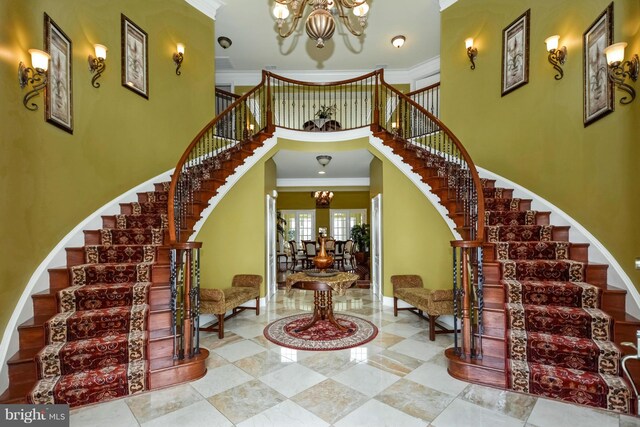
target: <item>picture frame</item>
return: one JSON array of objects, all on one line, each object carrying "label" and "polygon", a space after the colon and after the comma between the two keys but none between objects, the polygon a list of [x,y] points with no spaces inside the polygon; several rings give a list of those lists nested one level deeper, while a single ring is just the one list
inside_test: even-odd
[{"label": "picture frame", "polygon": [[74,122],[73,118],[72,61],[72,41],[47,13],[44,13],[44,49],[51,56],[45,93],[45,117],[47,122],[73,135]]},{"label": "picture frame", "polygon": [[148,36],[146,32],[123,14],[121,14],[121,78],[122,86],[130,90],[147,99],[149,98]]},{"label": "picture frame", "polygon": [[530,25],[530,8],[505,28],[503,29],[502,44],[502,90],[501,95],[504,96],[529,82],[529,47]]},{"label": "picture frame", "polygon": [[607,7],[583,33],[583,120],[584,128],[614,111],[615,97],[613,84],[608,77],[608,67],[604,49],[613,43],[613,15],[614,9],[612,1]]}]

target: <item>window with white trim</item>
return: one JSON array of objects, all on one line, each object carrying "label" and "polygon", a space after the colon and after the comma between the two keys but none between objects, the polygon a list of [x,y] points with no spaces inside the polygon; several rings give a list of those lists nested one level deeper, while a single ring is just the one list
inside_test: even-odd
[{"label": "window with white trim", "polygon": [[330,234],[335,240],[344,241],[349,240],[351,228],[355,225],[361,225],[367,222],[367,209],[360,209],[338,210],[330,209]]},{"label": "window with white trim", "polygon": [[282,210],[281,213],[283,217],[287,222],[285,229],[285,237],[286,241],[294,240],[297,242],[298,248],[302,248],[302,240],[315,240],[315,210]]}]

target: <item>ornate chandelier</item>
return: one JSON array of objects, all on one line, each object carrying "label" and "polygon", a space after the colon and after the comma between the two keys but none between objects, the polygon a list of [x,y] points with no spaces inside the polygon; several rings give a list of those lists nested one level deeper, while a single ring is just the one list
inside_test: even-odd
[{"label": "ornate chandelier", "polygon": [[[277,22],[280,37],[286,38],[292,34],[302,16],[306,6],[310,5],[313,9],[307,17],[305,26],[308,36],[316,42],[316,47],[320,48],[324,47],[325,41],[331,38],[335,30],[335,23],[332,12],[334,8],[346,27],[353,35],[358,36],[362,35],[366,22],[369,6],[365,0],[276,0],[273,12]],[[360,28],[355,30],[349,17],[345,11],[351,9],[358,20]],[[294,13],[287,29],[283,25],[291,13]]]}]

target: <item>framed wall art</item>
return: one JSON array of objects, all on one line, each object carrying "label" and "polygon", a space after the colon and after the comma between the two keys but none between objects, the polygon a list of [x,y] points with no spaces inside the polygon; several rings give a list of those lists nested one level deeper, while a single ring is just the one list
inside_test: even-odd
[{"label": "framed wall art", "polygon": [[45,12],[44,17],[44,48],[51,56],[48,72],[48,77],[45,95],[45,113],[46,121],[68,132],[73,134],[73,109],[72,86],[72,42],[56,23]]},{"label": "framed wall art", "polygon": [[502,45],[502,97],[529,82],[529,50],[530,16],[530,8],[510,24],[503,30]]},{"label": "framed wall art", "polygon": [[613,84],[608,78],[607,63],[604,49],[613,43],[613,3],[611,3],[596,19],[583,34],[583,97],[584,123],[585,127],[612,112],[614,108],[615,99]]},{"label": "framed wall art", "polygon": [[121,73],[122,85],[147,99],[149,98],[148,65],[148,38],[147,33],[129,19],[123,14],[121,14],[121,64],[122,68]]}]

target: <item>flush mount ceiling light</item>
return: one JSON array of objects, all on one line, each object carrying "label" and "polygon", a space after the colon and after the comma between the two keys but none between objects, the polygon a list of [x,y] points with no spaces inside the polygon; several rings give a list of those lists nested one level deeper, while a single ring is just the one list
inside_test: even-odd
[{"label": "flush mount ceiling light", "polygon": [[[316,47],[320,48],[324,47],[325,42],[331,38],[335,30],[335,22],[332,12],[334,8],[345,26],[353,35],[358,36],[362,35],[365,27],[369,6],[365,0],[275,0],[275,5],[273,9],[273,14],[277,21],[279,35],[283,38],[290,36],[296,28],[304,12],[307,5],[311,6],[312,10],[307,17],[305,25],[308,36],[316,42]],[[351,9],[359,24],[360,29],[355,29],[352,25],[350,16],[344,11]],[[288,29],[284,29],[284,23],[292,12],[292,18],[288,24]]]},{"label": "flush mount ceiling light", "polygon": [[315,158],[318,162],[322,167],[322,168],[318,173],[322,175],[326,173],[324,169],[330,162],[332,158],[331,156],[327,155],[320,155]]},{"label": "flush mount ceiling light", "polygon": [[229,48],[232,44],[232,43],[231,39],[225,36],[219,36],[217,40],[219,45],[224,49],[225,49]]},{"label": "flush mount ceiling light", "polygon": [[397,48],[399,48],[403,46],[406,40],[406,37],[402,35],[398,35],[394,37],[393,37],[391,41],[392,45]]}]

